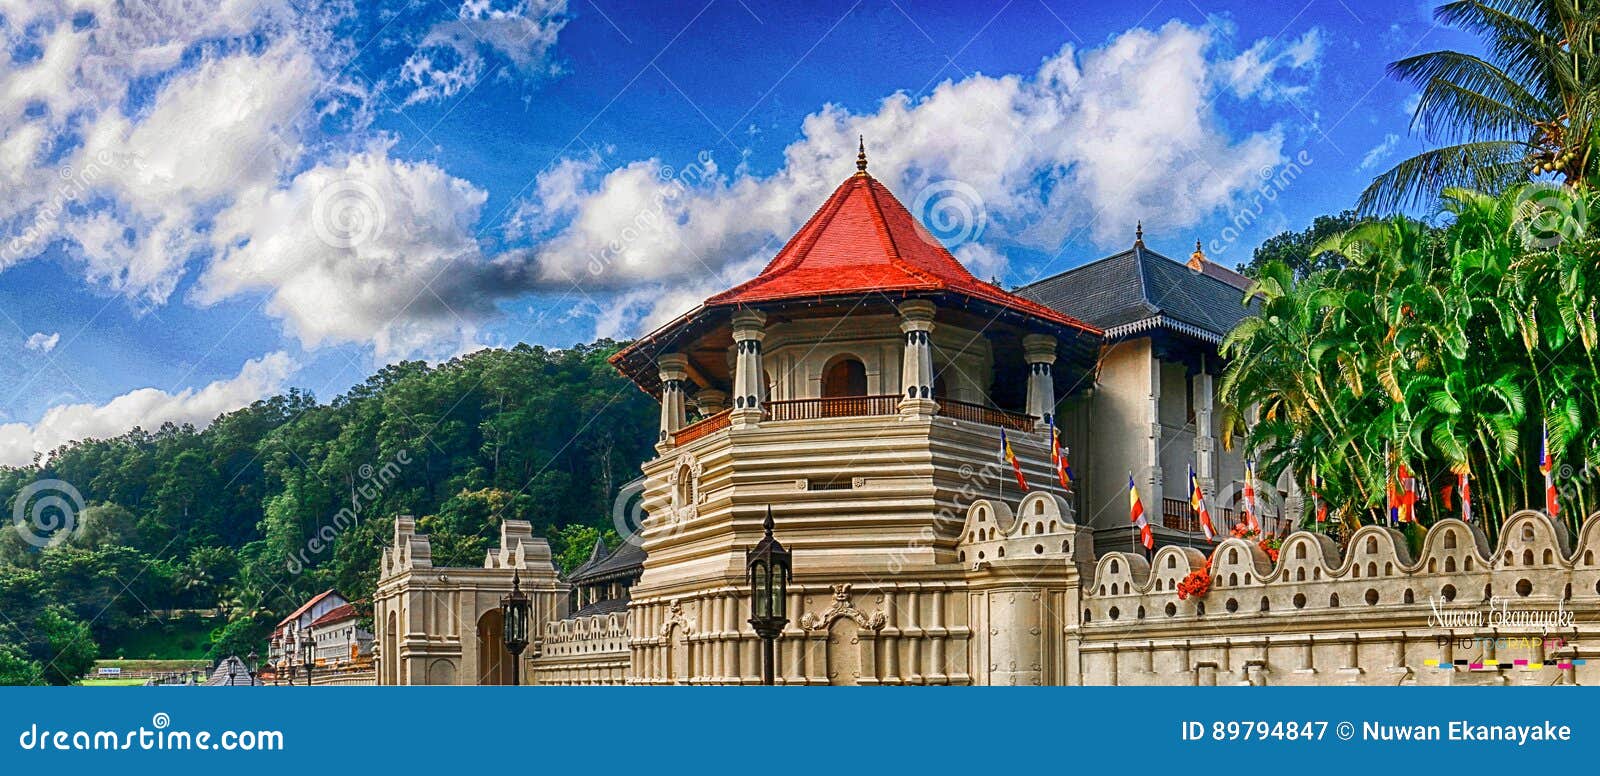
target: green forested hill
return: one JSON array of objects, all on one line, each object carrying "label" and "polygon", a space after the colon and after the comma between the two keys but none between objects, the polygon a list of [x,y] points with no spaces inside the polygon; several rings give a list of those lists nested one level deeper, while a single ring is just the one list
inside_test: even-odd
[{"label": "green forested hill", "polygon": [[213,653],[259,649],[266,629],[305,598],[330,586],[358,599],[372,593],[378,555],[396,514],[414,514],[433,539],[435,564],[478,564],[504,518],[527,519],[565,556],[581,556],[605,527],[617,487],[636,476],[655,439],[655,405],[604,362],[619,345],[603,341],[566,350],[531,347],[482,351],[433,367],[418,361],[390,366],[326,404],[295,390],[223,416],[203,430],[174,426],[67,445],[34,467],[0,469],[0,502],[9,518],[28,485],[50,478],[70,483],[87,505],[55,546],[40,550],[13,529],[0,533],[0,681],[67,681],[95,657],[162,657],[122,653],[168,623],[171,610],[220,610]]}]

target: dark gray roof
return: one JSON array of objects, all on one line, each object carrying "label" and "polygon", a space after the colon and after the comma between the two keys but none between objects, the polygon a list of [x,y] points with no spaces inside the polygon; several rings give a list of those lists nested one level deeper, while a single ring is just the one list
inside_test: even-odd
[{"label": "dark gray roof", "polygon": [[1104,329],[1107,339],[1120,339],[1158,326],[1215,344],[1253,309],[1244,306],[1242,289],[1210,274],[1199,272],[1136,243],[1133,248],[1016,289],[1017,294]]},{"label": "dark gray roof", "polygon": [[578,584],[629,576],[637,576],[642,570],[645,554],[641,546],[635,541],[623,541],[616,549],[602,559],[585,563],[568,576],[568,583]]},{"label": "dark gray roof", "polygon": [[627,611],[630,599],[625,595],[622,597],[603,600],[595,602],[583,607],[570,615],[568,619],[594,615],[600,615]]}]

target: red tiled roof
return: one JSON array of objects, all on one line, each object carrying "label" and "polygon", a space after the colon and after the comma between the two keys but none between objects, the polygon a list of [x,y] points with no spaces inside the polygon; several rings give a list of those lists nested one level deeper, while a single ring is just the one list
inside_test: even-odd
[{"label": "red tiled roof", "polygon": [[707,299],[706,306],[732,305],[797,298],[833,296],[879,291],[896,292],[932,291],[959,294],[1064,325],[1098,333],[1098,329],[1076,319],[977,279],[876,179],[862,172],[846,179],[756,278]]},{"label": "red tiled roof", "polygon": [[311,627],[318,627],[330,623],[351,619],[355,619],[359,616],[356,609],[352,604],[347,603],[331,610],[315,620],[311,623]]},{"label": "red tiled roof", "polygon": [[328,596],[337,594],[334,589],[329,589],[309,600],[279,622],[278,627],[280,628],[299,617]]}]

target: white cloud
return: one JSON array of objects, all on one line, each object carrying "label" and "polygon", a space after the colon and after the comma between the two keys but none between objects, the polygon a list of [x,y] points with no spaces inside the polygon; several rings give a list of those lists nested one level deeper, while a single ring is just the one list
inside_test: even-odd
[{"label": "white cloud", "polygon": [[30,464],[37,453],[43,455],[70,441],[117,436],[136,427],[153,430],[165,423],[207,425],[218,415],[241,408],[262,397],[282,390],[288,377],[296,368],[296,364],[286,353],[279,351],[245,363],[237,375],[199,388],[172,393],[154,388],[142,388],[119,396],[102,405],[84,404],[59,405],[48,409],[37,424],[13,423],[0,425],[0,465],[20,466]]},{"label": "white cloud", "polygon": [[1259,171],[1282,161],[1283,133],[1273,129],[1233,137],[1210,105],[1221,89],[1268,100],[1271,72],[1314,68],[1321,39],[1312,31],[1282,52],[1268,55],[1264,45],[1249,67],[1209,57],[1216,44],[1211,31],[1172,22],[1156,30],[1133,29],[1092,50],[1065,47],[1031,75],[973,76],[941,84],[921,99],[894,93],[865,115],[830,104],[803,120],[801,138],[785,149],[783,166],[766,178],[722,169],[708,157],[677,171],[658,159],[638,160],[602,175],[581,160],[541,175],[535,194],[518,208],[513,231],[549,231],[525,256],[501,257],[501,265],[524,259],[529,283],[617,291],[616,302],[599,317],[600,333],[631,334],[753,274],[852,169],[858,133],[867,137],[871,171],[911,207],[920,192],[954,179],[976,195],[987,223],[982,246],[958,247],[959,256],[982,275],[1004,273],[1005,262],[993,245],[1011,243],[1050,250],[1083,229],[1102,246],[1121,243],[1141,217],[1151,229],[1191,226],[1257,186]]},{"label": "white cloud", "polygon": [[49,334],[41,332],[36,332],[28,337],[24,344],[26,349],[41,353],[49,353],[56,347],[60,340],[60,335],[57,331]]},{"label": "white cloud", "polygon": [[1222,76],[1232,91],[1241,97],[1257,96],[1264,99],[1293,98],[1307,91],[1309,87],[1304,81],[1287,82],[1280,77],[1284,71],[1310,71],[1314,76],[1322,47],[1320,29],[1312,28],[1295,41],[1273,52],[1273,39],[1260,39],[1243,53],[1223,64],[1221,68]]},{"label": "white cloud", "polygon": [[474,322],[491,313],[494,289],[483,285],[491,267],[481,259],[473,231],[487,193],[427,162],[409,163],[391,158],[381,144],[340,161],[322,164],[298,174],[285,187],[255,190],[217,217],[213,240],[219,255],[201,276],[195,300],[207,305],[250,290],[270,293],[267,312],[285,321],[291,333],[307,347],[340,342],[373,343],[380,358],[459,346],[474,336]]},{"label": "white cloud", "polygon": [[1359,164],[1359,169],[1365,171],[1376,167],[1390,157],[1400,140],[1400,136],[1395,133],[1387,133],[1380,143],[1368,150]]},{"label": "white cloud", "polygon": [[454,19],[433,25],[403,64],[398,79],[398,85],[409,90],[402,106],[450,98],[473,86],[484,75],[492,57],[503,59],[511,71],[532,83],[560,73],[551,52],[566,21],[567,0],[519,0],[502,9],[491,0],[465,0]]},{"label": "white cloud", "polygon": [[[0,271],[61,241],[82,265],[85,279],[147,306],[165,303],[199,249],[208,214],[238,191],[274,179],[301,157],[301,133],[314,117],[309,110],[324,77],[301,18],[276,0],[156,0],[130,4],[77,0],[52,4],[6,3],[5,47],[0,47],[0,185],[8,194],[0,204],[0,227],[9,237],[0,247]],[[38,47],[43,56],[15,61],[31,47]],[[133,91],[134,84],[156,85],[154,92]]]}]

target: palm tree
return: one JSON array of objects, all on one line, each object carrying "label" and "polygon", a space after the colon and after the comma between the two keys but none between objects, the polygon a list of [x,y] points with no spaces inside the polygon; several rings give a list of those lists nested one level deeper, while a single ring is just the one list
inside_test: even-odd
[{"label": "palm tree", "polygon": [[1567,184],[1583,181],[1596,171],[1595,134],[1600,113],[1600,58],[1596,57],[1600,12],[1578,0],[1458,0],[1437,7],[1435,17],[1441,23],[1481,36],[1487,51],[1481,56],[1446,50],[1421,54],[1391,63],[1389,73],[1422,89],[1411,127],[1435,148],[1407,159],[1375,178],[1359,199],[1358,208],[1363,213],[1384,213],[1419,205],[1432,205],[1444,190],[1457,187],[1483,192],[1499,192],[1514,184],[1547,175]]},{"label": "palm tree", "polygon": [[[1347,525],[1359,520],[1382,520],[1388,478],[1400,462],[1416,473],[1421,490],[1432,495],[1464,473],[1471,475],[1475,517],[1492,535],[1506,515],[1544,502],[1537,458],[1543,429],[1563,472],[1558,477],[1562,514],[1575,525],[1600,499],[1600,248],[1585,227],[1553,239],[1538,229],[1543,210],[1527,207],[1536,200],[1573,212],[1600,212],[1600,197],[1586,186],[1553,190],[1550,184],[1521,184],[1495,197],[1456,189],[1442,192],[1451,225],[1443,230],[1401,217],[1367,222],[1316,247],[1343,256],[1343,266],[1298,279],[1281,262],[1265,265],[1249,296],[1261,299],[1260,311],[1230,333],[1221,346],[1230,361],[1220,389],[1225,406],[1259,408],[1260,420],[1245,433],[1245,445],[1270,476],[1289,468],[1306,488],[1313,463],[1323,478],[1321,493]],[[1460,514],[1458,506],[1424,501],[1418,515],[1426,522]],[[1229,409],[1223,435],[1239,414]]]}]

